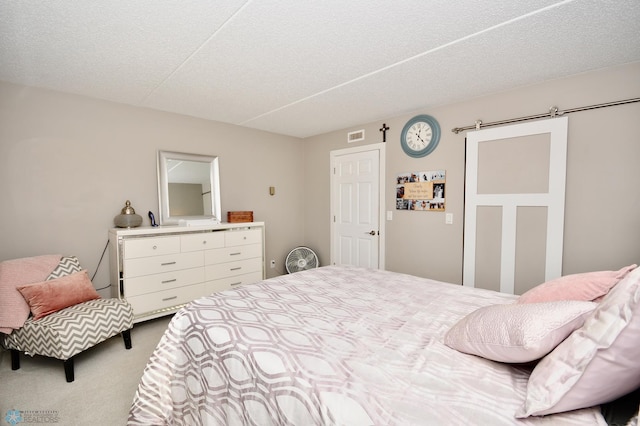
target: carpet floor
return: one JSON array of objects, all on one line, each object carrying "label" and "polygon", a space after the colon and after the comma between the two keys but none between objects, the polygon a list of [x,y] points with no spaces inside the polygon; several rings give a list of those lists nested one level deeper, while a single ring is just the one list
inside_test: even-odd
[{"label": "carpet floor", "polygon": [[39,356],[31,357],[20,354],[21,369],[11,371],[10,351],[0,350],[0,424],[17,424],[9,420],[20,412],[21,421],[17,425],[54,423],[60,425],[125,425],[130,407],[140,379],[147,362],[170,321],[170,316],[135,324],[131,332],[132,348],[126,351],[121,335],[117,335],[79,354],[74,358],[75,370],[75,380],[71,383],[66,382],[62,361]]}]

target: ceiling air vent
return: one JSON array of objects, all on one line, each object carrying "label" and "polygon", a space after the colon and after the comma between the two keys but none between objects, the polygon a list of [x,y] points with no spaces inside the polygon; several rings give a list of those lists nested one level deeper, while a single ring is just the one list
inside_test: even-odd
[{"label": "ceiling air vent", "polygon": [[350,143],[361,141],[365,140],[365,131],[366,130],[362,129],[361,130],[350,132],[348,134],[347,142]]}]

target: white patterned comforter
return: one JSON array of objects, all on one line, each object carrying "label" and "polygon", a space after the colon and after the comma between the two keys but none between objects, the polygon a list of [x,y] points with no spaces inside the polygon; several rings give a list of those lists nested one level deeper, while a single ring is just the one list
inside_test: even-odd
[{"label": "white patterned comforter", "polygon": [[460,318],[481,306],[512,302],[515,296],[464,287],[386,271],[330,266],[270,279],[196,300],[175,315],[146,367],[129,414],[129,425],[507,425],[577,425],[604,424],[598,409],[586,409],[564,414],[518,420],[513,415],[523,401],[529,372],[528,368],[497,363],[455,351],[443,344],[443,335]]}]

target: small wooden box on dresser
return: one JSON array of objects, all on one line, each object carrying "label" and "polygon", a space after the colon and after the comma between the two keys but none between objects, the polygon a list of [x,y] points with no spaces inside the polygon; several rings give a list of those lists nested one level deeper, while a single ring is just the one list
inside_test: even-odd
[{"label": "small wooden box on dresser", "polygon": [[109,233],[111,296],[126,299],[133,307],[135,323],[173,313],[192,300],[242,284],[258,282],[265,278],[264,243],[264,222],[248,222],[244,223],[225,223],[203,226],[171,226],[128,228],[111,228]]}]

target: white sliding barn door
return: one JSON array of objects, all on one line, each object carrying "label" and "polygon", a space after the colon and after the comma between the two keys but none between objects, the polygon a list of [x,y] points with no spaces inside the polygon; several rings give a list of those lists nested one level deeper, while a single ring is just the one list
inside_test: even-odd
[{"label": "white sliding barn door", "polygon": [[514,294],[521,294],[536,285],[562,275],[562,265],[568,117],[560,117],[545,120],[471,132],[467,133],[466,163],[464,250],[463,285],[484,288]]}]

